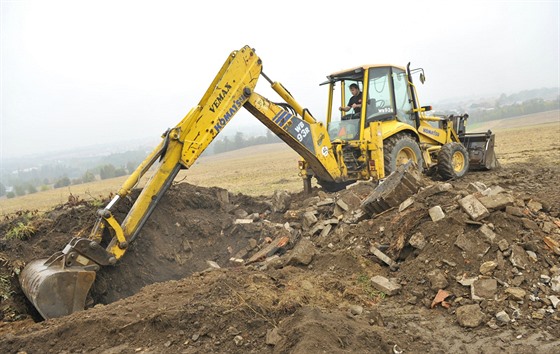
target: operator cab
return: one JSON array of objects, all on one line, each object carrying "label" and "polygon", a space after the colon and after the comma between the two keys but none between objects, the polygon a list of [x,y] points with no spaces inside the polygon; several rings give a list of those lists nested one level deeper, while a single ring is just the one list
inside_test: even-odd
[{"label": "operator cab", "polygon": [[[406,69],[401,67],[382,65],[366,65],[335,73],[327,76],[328,80],[320,85],[329,84],[329,105],[327,115],[328,132],[331,140],[339,139],[345,142],[349,142],[362,140],[364,128],[368,127],[371,122],[379,121],[396,120],[417,127],[413,110],[413,95],[410,91]],[[338,107],[345,107],[352,96],[349,87],[354,83],[359,86],[362,97],[362,108],[359,114],[355,113],[351,110],[347,112],[340,111]]]}]

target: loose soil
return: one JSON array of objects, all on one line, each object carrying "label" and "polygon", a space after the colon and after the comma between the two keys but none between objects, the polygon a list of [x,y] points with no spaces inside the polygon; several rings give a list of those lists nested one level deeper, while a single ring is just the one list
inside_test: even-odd
[{"label": "loose soil", "polygon": [[[353,212],[374,187],[364,183],[331,195],[314,188],[312,194],[279,192],[271,196],[254,197],[185,183],[173,184],[119,264],[99,270],[86,310],[61,318],[43,321],[22,293],[16,276],[29,260],[47,257],[63,248],[72,236],[87,234],[94,222],[97,205],[75,198],[39,216],[27,211],[8,215],[0,224],[0,352],[7,353],[394,353],[533,353],[557,353],[560,347],[560,316],[552,301],[558,295],[553,279],[559,276],[560,259],[544,240],[560,241],[560,187],[558,182],[560,150],[557,140],[541,138],[558,136],[558,123],[548,124],[547,133],[507,131],[497,135],[497,153],[502,167],[493,171],[471,172],[460,180],[450,181],[452,188],[435,194],[420,193],[409,207],[355,220]],[[488,217],[473,221],[456,201],[468,195],[481,195],[473,186],[482,184],[493,189],[501,186],[512,201],[505,206],[490,210]],[[469,286],[458,282],[473,278],[496,280],[497,285],[489,297],[475,299]],[[481,318],[472,328],[463,324],[457,310],[469,305],[477,305]],[[375,287],[370,278],[380,275],[401,286],[400,292],[390,295]],[[7,237],[19,225],[31,225],[34,230],[30,237],[22,239]],[[375,246],[397,262],[398,268],[390,268],[369,251]],[[313,226],[339,215],[329,232],[309,234]],[[457,246],[458,238],[466,235],[479,242],[466,250]],[[428,209],[440,205],[446,217],[434,223]],[[132,202],[124,201],[113,212],[122,221]],[[441,288],[450,293],[443,304],[431,305]],[[426,244],[422,249],[411,245],[411,236],[419,234]],[[494,260],[495,268],[481,275],[480,265]],[[480,240],[481,227],[493,232],[492,240]],[[520,135],[541,137],[520,147]],[[522,289],[525,296],[513,298],[508,288]],[[424,178],[425,186],[444,185],[442,181]],[[282,237],[290,240],[285,246],[271,247]],[[501,321],[495,316],[504,310],[510,321]],[[523,265],[512,257],[521,248]],[[350,211],[334,206],[341,199]],[[311,212],[320,221],[314,222],[305,212]],[[478,252],[480,244],[487,246],[487,252]]]}]

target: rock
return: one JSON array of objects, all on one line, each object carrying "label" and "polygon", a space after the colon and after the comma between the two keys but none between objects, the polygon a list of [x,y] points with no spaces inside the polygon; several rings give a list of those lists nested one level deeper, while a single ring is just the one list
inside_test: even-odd
[{"label": "rock", "polygon": [[558,308],[558,304],[560,303],[560,299],[556,296],[555,295],[552,295],[548,296],[548,298],[551,302],[552,306],[556,309]]},{"label": "rock", "polygon": [[398,268],[398,264],[384,253],[374,246],[372,246],[369,251],[378,258],[386,264],[393,270],[399,269]]},{"label": "rock", "polygon": [[471,286],[471,297],[473,300],[494,299],[497,291],[497,283],[496,279],[486,278],[475,280]]},{"label": "rock", "polygon": [[527,207],[533,212],[537,212],[543,209],[543,204],[537,201],[531,200],[527,203]]},{"label": "rock", "polygon": [[253,220],[251,219],[236,219],[234,222],[234,224],[249,224],[253,223]]},{"label": "rock", "polygon": [[284,213],[284,219],[288,221],[296,221],[300,220],[302,216],[304,211],[302,210],[290,210],[292,209],[288,210]]},{"label": "rock", "polygon": [[309,207],[317,205],[321,200],[319,196],[312,196],[314,197],[310,197],[304,200],[302,204],[307,207]]},{"label": "rock", "polygon": [[463,327],[472,328],[478,327],[483,322],[485,315],[481,310],[479,304],[473,304],[469,305],[465,305],[457,308],[456,313],[458,323]]},{"label": "rock", "polygon": [[524,228],[528,229],[529,230],[538,230],[539,228],[538,224],[532,220],[527,218],[522,218],[521,220],[523,224]]},{"label": "rock", "polygon": [[512,279],[510,280],[510,284],[514,287],[518,287],[525,281],[525,277],[522,275],[517,275]]},{"label": "rock", "polygon": [[414,203],[415,199],[414,197],[409,197],[399,205],[399,212],[401,212],[403,211]]},{"label": "rock", "polygon": [[478,280],[478,277],[466,278],[464,273],[461,277],[456,277],[457,282],[464,286],[472,286],[473,283],[477,280]]},{"label": "rock", "polygon": [[489,275],[495,270],[498,265],[499,264],[495,261],[488,261],[481,264],[479,270],[481,274],[485,275]]},{"label": "rock", "polygon": [[445,182],[445,183],[438,182],[438,183],[431,185],[421,189],[417,194],[417,198],[420,200],[423,200],[433,195],[451,190],[454,187],[449,183]]},{"label": "rock", "polygon": [[501,311],[496,314],[496,319],[500,322],[505,323],[509,323],[511,320],[508,314],[504,311]]},{"label": "rock", "polygon": [[500,193],[498,194],[485,196],[478,198],[480,202],[486,209],[491,210],[501,210],[505,209],[508,205],[512,205],[514,202],[514,198],[510,194]]},{"label": "rock", "polygon": [[243,343],[243,337],[240,335],[236,335],[233,340],[236,345],[237,346],[241,346]]},{"label": "rock", "polygon": [[449,284],[443,272],[439,270],[435,270],[428,273],[427,277],[430,283],[430,288],[435,291],[437,291],[441,289],[445,289]]},{"label": "rock", "polygon": [[282,338],[278,333],[278,329],[276,326],[275,328],[267,330],[265,342],[268,346],[269,345],[275,346]]},{"label": "rock", "polygon": [[243,209],[239,209],[239,208],[234,210],[234,215],[239,219],[244,219],[249,215],[248,212]]},{"label": "rock", "polygon": [[472,195],[468,195],[458,201],[458,202],[461,207],[469,216],[473,220],[478,221],[488,216],[489,216],[489,211],[477,198]]},{"label": "rock", "polygon": [[519,207],[511,206],[506,206],[505,212],[508,214],[519,217],[523,217],[524,216],[523,209]]},{"label": "rock", "polygon": [[535,252],[527,250],[526,251],[527,255],[530,260],[536,263],[538,260],[538,258]]},{"label": "rock", "polygon": [[214,261],[208,260],[206,261],[208,265],[212,268],[218,269],[222,268]]},{"label": "rock", "polygon": [[308,265],[312,262],[313,258],[316,253],[315,245],[309,240],[303,237],[296,245],[292,250],[289,256],[286,265]]},{"label": "rock", "polygon": [[505,293],[509,296],[508,297],[516,301],[523,301],[524,298],[526,294],[526,292],[524,289],[517,287],[512,287],[505,289]]},{"label": "rock", "polygon": [[378,290],[384,293],[389,296],[395,295],[396,294],[400,292],[401,288],[402,288],[400,284],[396,284],[392,282],[388,279],[382,276],[378,275],[376,275],[370,279],[372,283],[373,286]]},{"label": "rock", "polygon": [[321,231],[325,228],[326,224],[322,221],[318,221],[310,230],[309,228],[308,234],[311,236],[313,236],[320,231]]},{"label": "rock", "polygon": [[520,246],[515,244],[512,248],[512,252],[510,257],[510,261],[514,267],[519,268],[524,270],[528,266],[529,262],[527,254],[524,249]]},{"label": "rock", "polygon": [[454,244],[461,249],[467,253],[471,255],[479,257],[483,257],[487,253],[491,246],[485,242],[486,241],[481,240],[472,233],[467,234],[461,233],[457,238]]},{"label": "rock", "polygon": [[422,250],[426,246],[427,242],[421,232],[416,232],[418,233],[413,234],[409,240],[409,244],[414,248]]},{"label": "rock", "polygon": [[560,275],[555,275],[557,276],[553,276],[550,281],[550,286],[553,292],[560,293]]},{"label": "rock", "polygon": [[487,225],[482,225],[477,231],[478,234],[485,239],[490,243],[493,243],[496,236],[495,232]]},{"label": "rock", "polygon": [[477,182],[468,183],[470,184],[467,186],[467,191],[471,193],[481,193],[487,189],[487,187],[484,183],[480,182],[477,181]]},{"label": "rock", "polygon": [[501,239],[498,243],[499,250],[503,252],[509,248],[509,244],[507,240],[505,239]]},{"label": "rock", "polygon": [[544,309],[540,309],[531,313],[531,318],[534,319],[544,319],[546,312]]},{"label": "rock", "polygon": [[432,221],[436,222],[445,218],[445,215],[441,207],[442,206],[437,205],[439,206],[435,206],[429,209],[429,214],[432,220]]},{"label": "rock", "polygon": [[316,204],[317,207],[333,205],[334,204],[334,200],[332,198],[326,197],[324,199]]},{"label": "rock", "polygon": [[272,208],[274,212],[279,212],[284,213],[287,209],[289,204],[290,196],[288,192],[284,190],[277,190],[273,192],[271,203],[272,201]]},{"label": "rock", "polygon": [[338,199],[336,202],[336,206],[340,208],[344,212],[348,211],[349,209],[349,207],[347,203],[341,199]]},{"label": "rock", "polygon": [[303,224],[304,228],[308,229],[312,227],[318,220],[316,216],[315,217],[315,212],[311,211],[310,211],[303,213]]},{"label": "rock", "polygon": [[226,205],[230,204],[229,195],[229,194],[228,190],[219,188],[216,192],[216,196],[219,202],[221,203],[222,207]]},{"label": "rock", "polygon": [[321,232],[319,236],[320,237],[324,238],[325,237],[328,235],[332,228],[332,225],[330,224],[326,224]]},{"label": "rock", "polygon": [[363,307],[359,305],[352,305],[349,307],[349,311],[352,315],[357,316],[362,314],[363,312]]},{"label": "rock", "polygon": [[488,188],[484,191],[484,195],[489,196],[494,196],[505,192],[506,190],[500,186],[496,185]]},{"label": "rock", "polygon": [[344,209],[344,207],[337,203],[340,201],[344,202],[348,209],[345,209],[345,211],[350,210],[354,210],[359,208],[361,204],[361,199],[353,192],[349,190],[343,190],[338,193],[338,197],[336,202],[338,206]]}]

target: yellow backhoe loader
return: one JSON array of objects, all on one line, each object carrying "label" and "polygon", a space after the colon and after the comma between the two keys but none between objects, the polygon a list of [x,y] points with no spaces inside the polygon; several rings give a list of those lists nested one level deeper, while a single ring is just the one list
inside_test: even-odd
[{"label": "yellow backhoe loader", "polygon": [[[31,261],[20,274],[20,283],[25,294],[44,318],[60,317],[84,309],[86,298],[100,267],[114,265],[125,253],[129,245],[141,233],[142,227],[180,170],[190,168],[207,147],[243,107],[300,155],[299,171],[305,189],[310,191],[312,178],[328,191],[337,191],[358,180],[381,181],[400,165],[412,160],[422,170],[435,169],[446,179],[460,177],[470,168],[489,169],[496,165],[493,147],[494,135],[490,132],[482,134],[465,134],[466,115],[445,117],[427,116],[428,107],[419,105],[412,75],[418,71],[423,82],[423,70],[384,65],[365,65],[330,74],[322,85],[329,85],[327,115],[323,121],[317,120],[308,109],[300,105],[283,85],[273,81],[262,72],[262,61],[252,48],[246,46],[230,54],[198,104],[176,126],[164,132],[161,142],[129,177],[109,204],[98,211],[98,219],[89,237],[73,237],[63,250],[46,259]],[[129,196],[141,178],[153,165],[156,169],[122,222],[117,221],[111,211],[119,200]],[[338,108],[347,106],[351,84],[359,85],[361,108],[358,113],[346,112]],[[273,102],[254,91],[261,76],[284,101],[279,103]],[[111,242],[104,242],[103,232],[110,234]]]}]

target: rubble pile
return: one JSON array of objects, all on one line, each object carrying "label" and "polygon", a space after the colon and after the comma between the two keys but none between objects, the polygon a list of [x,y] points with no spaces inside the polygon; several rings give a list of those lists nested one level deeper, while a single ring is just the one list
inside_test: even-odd
[{"label": "rubble pile", "polygon": [[288,265],[309,265],[318,249],[338,250],[349,249],[357,254],[373,259],[386,266],[386,272],[371,280],[376,288],[391,296],[398,293],[406,303],[433,309],[444,308],[455,316],[461,326],[476,327],[485,323],[492,328],[526,322],[557,323],[560,319],[558,312],[560,291],[560,219],[550,214],[550,207],[534,199],[528,199],[498,185],[487,186],[480,182],[472,182],[465,189],[455,188],[452,183],[423,181],[425,186],[398,206],[378,214],[364,216],[365,212],[362,203],[374,190],[374,186],[366,183],[352,186],[341,192],[330,194],[319,191],[314,196],[288,204],[289,197],[286,192],[277,191],[271,205],[271,213],[282,213],[283,217],[274,222],[256,215],[248,219],[239,219],[234,222],[239,225],[261,224],[263,228],[273,226],[282,232],[271,240],[272,232],[254,248],[254,252],[233,257],[232,261],[265,269],[269,265],[278,268]]}]

